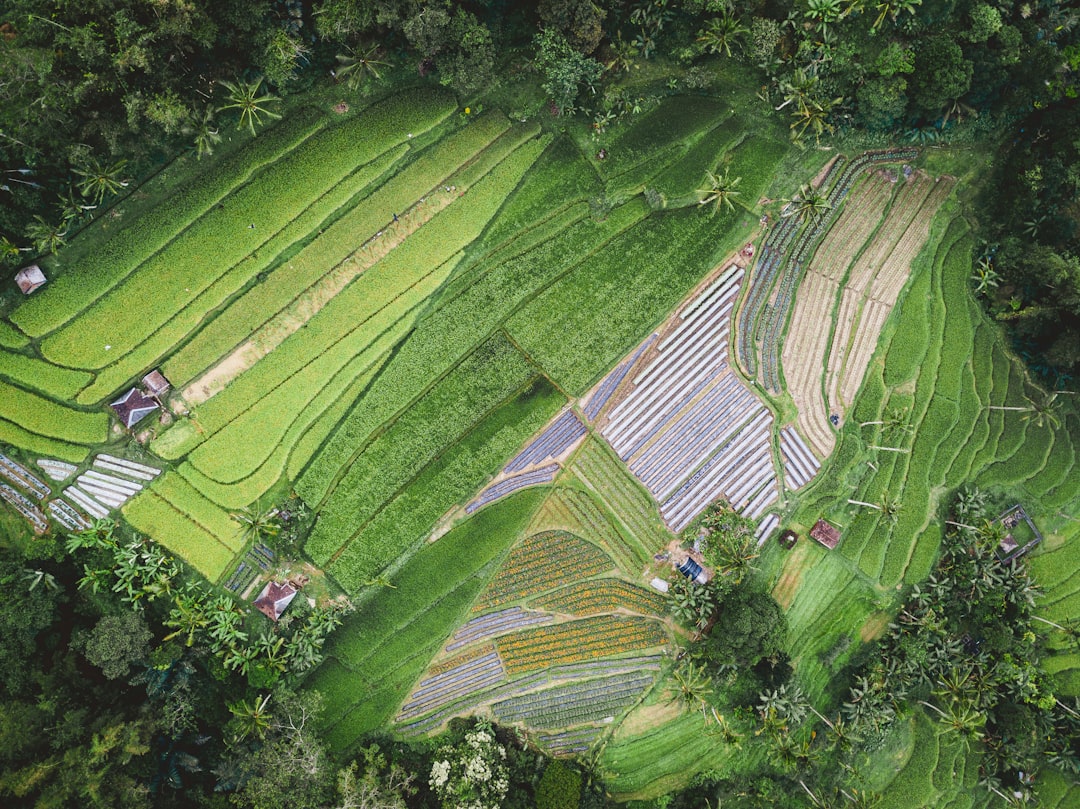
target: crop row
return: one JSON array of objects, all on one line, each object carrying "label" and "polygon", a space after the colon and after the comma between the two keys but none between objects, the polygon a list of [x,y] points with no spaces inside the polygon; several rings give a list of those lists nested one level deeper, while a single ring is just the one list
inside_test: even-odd
[{"label": "crop row", "polygon": [[662,615],[665,608],[664,600],[657,594],[618,579],[606,578],[576,582],[530,602],[530,607],[579,616],[593,615],[613,611],[620,608],[647,615]]},{"label": "crop row", "polygon": [[153,491],[145,491],[125,505],[122,510],[125,519],[136,530],[147,535],[195,568],[212,582],[217,581],[233,561],[235,554],[201,526]]},{"label": "crop row", "polygon": [[91,381],[92,375],[84,371],[62,368],[47,362],[21,354],[0,350],[0,374],[21,386],[35,389],[55,399],[64,400],[73,399],[77,393]]},{"label": "crop row", "polygon": [[639,559],[646,559],[666,545],[670,537],[661,525],[654,502],[613,458],[598,439],[590,438],[578,452],[575,463],[577,470],[606,501],[637,543],[636,553]]},{"label": "crop row", "polygon": [[[228,411],[245,406],[241,395],[248,387],[227,389],[198,410],[200,427],[208,437],[189,454],[189,460],[207,476],[224,483],[234,482],[248,476],[280,445],[296,421],[302,420],[307,409],[327,386],[339,390],[348,380],[342,376],[347,367],[354,376],[365,372],[390,350],[413,323],[419,308],[446,275],[433,273],[373,317],[337,342],[324,344],[325,349],[289,377],[265,388],[268,392],[227,422]],[[252,381],[277,376],[278,369],[287,370],[289,354],[307,353],[318,341],[320,330],[301,329],[288,340],[282,363],[260,362],[250,370]],[[241,393],[229,395],[232,389]],[[263,359],[270,360],[275,352]]]},{"label": "crop row", "polygon": [[[103,443],[108,437],[108,416],[101,412],[84,412],[75,410],[7,383],[0,380],[0,412],[17,423],[23,429],[41,436],[84,445]],[[24,446],[28,451],[33,448]]]},{"label": "crop row", "polygon": [[601,729],[597,727],[587,727],[563,733],[549,734],[537,734],[537,742],[552,755],[556,756],[561,755],[587,752],[601,733]]},{"label": "crop row", "polygon": [[[71,323],[42,341],[42,354],[65,365],[92,369],[106,366],[112,357],[103,351],[98,338],[106,338],[116,353],[126,353],[162,326],[223,274],[263,244],[354,170],[405,139],[408,130],[432,127],[453,110],[453,100],[441,95],[442,103],[427,103],[411,94],[378,104],[373,110],[316,133],[305,145],[258,174],[228,197],[223,209],[219,207],[198,220],[124,282],[96,302]],[[126,327],[117,331],[115,324],[123,322]]]},{"label": "crop row", "polygon": [[483,611],[557,587],[569,581],[594,575],[611,569],[612,561],[604,552],[591,543],[564,531],[546,531],[528,537],[516,547],[476,606],[476,611]]},{"label": "crop row", "polygon": [[190,380],[287,305],[334,266],[347,259],[363,242],[385,226],[392,212],[404,212],[444,179],[448,172],[486,146],[501,131],[493,118],[470,126],[426,150],[330,225],[307,246],[273,271],[265,281],[253,287],[231,305],[167,363],[166,372],[173,380]]},{"label": "crop row", "polygon": [[516,473],[527,466],[541,463],[549,458],[556,458],[565,452],[567,448],[585,434],[586,430],[573,410],[568,409],[505,466],[504,471],[510,473]]},{"label": "crop row", "polygon": [[152,208],[65,272],[50,280],[48,286],[26,301],[12,314],[11,320],[31,337],[38,337],[63,325],[88,304],[104,294],[165,246],[181,232],[261,168],[282,157],[324,125],[325,119],[310,108],[291,115],[284,121],[262,133],[244,148],[226,157],[163,203]]},{"label": "crop row", "polygon": [[592,497],[586,492],[576,489],[558,488],[546,502],[536,523],[544,528],[561,528],[598,542],[609,552],[620,569],[629,574],[636,573],[648,558],[643,548],[635,543],[628,542]]},{"label": "crop row", "polygon": [[507,671],[512,675],[561,664],[595,659],[665,645],[667,638],[660,624],[651,619],[609,616],[599,616],[536,629],[525,630],[496,640],[496,647]]},{"label": "crop row", "polygon": [[[224,322],[233,323],[227,316],[223,322],[218,307],[255,279],[254,285],[243,296],[273,285],[272,279],[279,275],[273,268],[287,272],[296,260],[294,255],[286,265],[280,257],[292,253],[322,223],[348,203],[358,189],[363,188],[387,169],[408,148],[403,146],[358,169],[313,203],[300,215],[292,220],[258,249],[229,269],[194,299],[178,310],[168,322],[127,353],[98,372],[94,383],[80,394],[78,402],[94,403],[143,369],[155,364],[192,333],[199,330],[195,337],[201,343],[200,337],[207,329],[214,330]],[[188,377],[175,374],[174,358],[168,358],[163,364],[164,373],[179,387],[188,382]],[[216,314],[216,318],[204,327],[204,322]],[[237,320],[235,324],[238,330],[243,324]],[[187,345],[180,353],[188,351]]]},{"label": "crop row", "polygon": [[531,727],[548,728],[566,727],[600,720],[617,714],[635,702],[645,688],[653,682],[652,673],[635,673],[575,682],[516,697],[494,704],[491,709],[502,724],[521,722]]},{"label": "crop row", "polygon": [[307,545],[308,553],[320,564],[324,564],[389,497],[500,402],[524,385],[535,371],[504,336],[496,336],[478,349],[433,387],[425,396],[406,411],[347,466],[345,473],[321,509],[319,519]]},{"label": "crop row", "polygon": [[[540,378],[488,415],[467,434],[443,451],[437,460],[428,466],[390,501],[353,539],[330,568],[331,574],[350,592],[355,592],[373,575],[420,542],[441,516],[475,492],[527,437],[537,430],[567,402],[545,379]],[[529,491],[525,490],[499,502],[504,503]]]},{"label": "crop row", "polygon": [[519,474],[507,477],[487,487],[472,501],[465,508],[466,513],[470,514],[492,501],[525,487],[549,483],[554,479],[560,468],[557,462]]},{"label": "crop row", "polygon": [[655,332],[639,346],[630,357],[611,371],[594,391],[588,402],[582,409],[589,420],[594,420],[617,389],[640,356],[644,353],[656,338]]},{"label": "crop row", "polygon": [[493,644],[488,643],[474,646],[450,658],[429,667],[427,673],[431,676],[443,674],[467,663],[495,652]]},{"label": "crop row", "polygon": [[189,519],[204,529],[218,541],[234,552],[239,552],[245,544],[245,538],[242,534],[240,524],[236,521],[223,509],[206,498],[178,473],[170,471],[161,476],[153,485],[152,491],[167,501],[184,514]]},{"label": "crop row", "polygon": [[587,251],[606,240],[611,228],[622,226],[614,212],[603,224],[585,220],[541,245],[488,268],[457,296],[447,301],[441,295],[438,304],[410,334],[364,397],[364,406],[352,410],[298,481],[296,490],[309,502],[319,502],[325,495],[340,469],[379,426],[422,393],[430,381],[449,370],[490,334],[513,308],[534,290],[580,259],[580,251]]}]

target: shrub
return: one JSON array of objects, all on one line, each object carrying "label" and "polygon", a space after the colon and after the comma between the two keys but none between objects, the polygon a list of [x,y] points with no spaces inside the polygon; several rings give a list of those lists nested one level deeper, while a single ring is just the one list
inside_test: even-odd
[{"label": "shrub", "polygon": [[552,760],[545,769],[537,788],[536,797],[536,809],[577,809],[580,805],[582,782],[582,774],[561,760]]}]

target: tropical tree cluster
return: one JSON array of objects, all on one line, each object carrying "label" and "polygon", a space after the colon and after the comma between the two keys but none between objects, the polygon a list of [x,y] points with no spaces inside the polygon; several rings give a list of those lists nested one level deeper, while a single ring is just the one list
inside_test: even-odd
[{"label": "tropical tree cluster", "polygon": [[[955,498],[941,558],[927,582],[913,587],[897,618],[873,655],[872,662],[859,672],[842,708],[843,719],[870,743],[881,738],[894,721],[916,709],[925,710],[963,744],[982,753],[982,784],[997,792],[1028,792],[1039,769],[1048,764],[1059,767],[1073,777],[1080,773],[1080,704],[1056,697],[1050,677],[1040,666],[1041,647],[1035,623],[1044,620],[1033,614],[1036,592],[1022,558],[1004,562],[998,552],[1005,531],[1000,522],[989,518],[985,493],[965,488]],[[1060,631],[1073,632],[1070,628],[1053,625]]]}]

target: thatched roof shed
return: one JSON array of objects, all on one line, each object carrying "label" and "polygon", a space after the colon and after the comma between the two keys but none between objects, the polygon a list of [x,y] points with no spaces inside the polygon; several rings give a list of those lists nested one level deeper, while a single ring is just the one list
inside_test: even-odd
[{"label": "thatched roof shed", "polygon": [[124,427],[130,428],[150,413],[157,409],[160,405],[137,388],[132,388],[118,400],[109,405],[114,410]]},{"label": "thatched roof shed", "polygon": [[18,271],[15,277],[15,281],[23,293],[28,295],[45,284],[47,280],[39,266],[36,264],[32,264]]},{"label": "thatched roof shed", "polygon": [[163,375],[159,369],[154,369],[142,378],[142,382],[149,394],[156,397],[160,396],[171,389],[171,384],[167,378]]},{"label": "thatched roof shed", "polygon": [[840,532],[838,528],[830,523],[823,519],[819,519],[810,531],[810,537],[814,539],[830,550],[835,549],[840,540]]},{"label": "thatched roof shed", "polygon": [[271,581],[264,588],[254,603],[255,608],[272,620],[276,622],[295,597],[298,591],[292,584]]}]

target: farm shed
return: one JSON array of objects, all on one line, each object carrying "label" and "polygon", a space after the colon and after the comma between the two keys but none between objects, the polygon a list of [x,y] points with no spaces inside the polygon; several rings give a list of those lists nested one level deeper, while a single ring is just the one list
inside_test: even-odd
[{"label": "farm shed", "polygon": [[47,280],[39,266],[36,264],[31,264],[18,272],[15,277],[15,281],[23,293],[28,295],[45,284]]},{"label": "farm shed", "polygon": [[158,404],[151,398],[146,396],[143,392],[136,388],[132,388],[118,400],[110,404],[112,408],[124,426],[130,428],[147,415],[158,408]]},{"label": "farm shed", "polygon": [[287,608],[298,592],[294,586],[288,583],[280,583],[271,581],[264,588],[254,603],[255,608],[272,620],[276,622]]},{"label": "farm shed", "polygon": [[159,369],[154,369],[142,378],[142,382],[150,396],[157,398],[171,389],[171,384],[167,378],[163,375]]},{"label": "farm shed", "polygon": [[1044,539],[1022,505],[1018,504],[1012,507],[999,516],[998,520],[1006,531],[1004,538],[1000,542],[996,551],[999,558],[1003,561],[1010,561],[1015,558],[1026,553]]},{"label": "farm shed", "polygon": [[819,519],[810,531],[810,537],[814,539],[830,550],[835,549],[840,539],[840,530],[830,523],[823,519]]},{"label": "farm shed", "polygon": [[691,558],[687,557],[685,561],[677,567],[677,570],[687,578],[699,584],[703,584],[707,582],[708,578],[702,566]]}]

